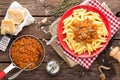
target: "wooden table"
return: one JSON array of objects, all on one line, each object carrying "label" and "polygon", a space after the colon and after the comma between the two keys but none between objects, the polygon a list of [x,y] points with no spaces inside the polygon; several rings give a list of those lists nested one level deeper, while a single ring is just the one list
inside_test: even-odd
[{"label": "wooden table", "polygon": [[[45,59],[41,66],[38,68],[32,71],[26,72],[22,72],[19,76],[14,79],[17,80],[100,80],[99,74],[100,76],[100,74],[98,70],[98,66],[100,65],[96,59],[92,65],[89,70],[84,69],[84,68],[79,65],[75,66],[76,67],[71,68],[65,63],[62,64],[61,67],[59,74],[55,75],[56,76],[51,76],[47,73],[45,69],[47,62],[48,62],[53,59],[59,61],[57,62],[61,62],[64,60],[58,56],[53,48],[50,46],[45,45],[45,43],[46,42],[42,41],[44,45],[46,50],[46,54]],[[52,23],[54,19],[52,16],[45,14],[45,11],[48,10],[54,9],[56,6],[62,2],[62,0],[45,0],[44,7],[42,4],[41,6],[40,0],[17,0],[17,1],[29,10],[31,14],[35,17],[36,21],[40,21],[46,17],[48,17],[49,22]],[[34,23],[30,25],[25,27],[17,36],[13,37],[8,46],[6,51],[4,52],[0,51],[0,70],[2,70],[6,68],[11,62],[9,58],[9,49],[11,44],[13,40],[22,35],[27,35],[27,34],[36,36],[37,37],[42,40],[43,38],[49,40],[51,37],[50,33],[46,34],[42,31],[41,30],[38,26],[38,24]],[[10,5],[14,0],[0,0],[0,22],[4,17],[7,10]],[[120,1],[118,0],[98,0],[101,2],[105,1],[108,5],[114,14],[118,11],[120,10]],[[107,75],[107,80],[120,80],[120,65],[117,63],[112,63],[116,71],[116,75],[114,76],[112,75],[115,75],[111,73],[108,77]],[[120,47],[120,31],[118,31],[116,35],[112,44],[115,45],[119,45]],[[2,80],[8,80],[7,78],[11,76],[13,74],[19,70],[20,69],[13,69],[13,70],[9,72],[5,78]],[[109,57],[109,61],[115,61],[114,59],[110,58]],[[46,30],[50,25],[49,23],[46,27]],[[84,1],[85,0],[80,0],[80,2]],[[110,77],[111,76],[113,77]]]}]

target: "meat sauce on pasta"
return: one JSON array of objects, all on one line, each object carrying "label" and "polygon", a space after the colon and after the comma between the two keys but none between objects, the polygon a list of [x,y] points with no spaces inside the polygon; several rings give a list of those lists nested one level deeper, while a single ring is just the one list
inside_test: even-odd
[{"label": "meat sauce on pasta", "polygon": [[[81,41],[85,43],[92,43],[93,40],[98,38],[97,29],[97,27],[91,23],[93,22],[88,18],[86,20],[82,21],[82,22],[80,25],[79,21],[73,21],[72,24],[75,28],[74,28],[73,32],[74,30],[74,36],[75,40],[81,42]],[[79,24],[76,25],[76,22],[78,22]]]},{"label": "meat sauce on pasta", "polygon": [[63,34],[67,35],[66,36],[63,41],[65,41],[69,48],[74,51],[74,53],[79,55],[85,52],[88,52],[88,55],[91,55],[93,51],[97,50],[97,49],[102,47],[102,43],[105,43],[107,38],[106,37],[108,36],[108,32],[103,21],[102,20],[99,14],[91,11],[86,11],[86,9],[80,8],[82,9],[77,9],[73,10],[73,13],[63,21],[63,27],[64,29],[62,33]]}]

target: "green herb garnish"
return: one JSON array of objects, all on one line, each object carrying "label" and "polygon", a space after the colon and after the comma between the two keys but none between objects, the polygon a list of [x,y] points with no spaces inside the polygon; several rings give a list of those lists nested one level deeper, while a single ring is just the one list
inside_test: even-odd
[{"label": "green herb garnish", "polygon": [[57,6],[54,10],[50,11],[51,15],[55,17],[59,17],[67,10],[73,6],[78,5],[76,4],[80,4],[80,1],[78,0],[63,0],[61,4]]}]

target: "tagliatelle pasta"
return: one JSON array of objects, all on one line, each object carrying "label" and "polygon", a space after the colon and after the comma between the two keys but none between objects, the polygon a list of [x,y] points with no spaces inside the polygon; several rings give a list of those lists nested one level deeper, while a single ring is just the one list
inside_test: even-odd
[{"label": "tagliatelle pasta", "polygon": [[68,17],[63,21],[64,27],[63,27],[64,29],[62,34],[65,34],[66,36],[64,40],[70,49],[74,51],[75,53],[80,55],[81,54],[87,51],[89,56],[90,55],[91,55],[93,51],[95,51],[97,49],[102,47],[102,43],[105,43],[106,41],[106,36],[108,36],[108,32],[106,28],[104,23],[100,17],[101,16],[97,13],[90,11],[87,12],[86,9],[76,9],[75,11],[74,9],[72,15]]}]

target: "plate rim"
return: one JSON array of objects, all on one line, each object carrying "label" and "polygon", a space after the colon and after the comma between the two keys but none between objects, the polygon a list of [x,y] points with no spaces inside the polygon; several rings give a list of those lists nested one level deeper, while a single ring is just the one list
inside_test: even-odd
[{"label": "plate rim", "polygon": [[[58,34],[57,32],[59,43],[60,41],[60,44],[64,51],[68,53],[66,54],[68,54],[74,57],[87,58],[93,57],[100,54],[106,47],[108,44],[111,37],[111,29],[110,24],[107,17],[106,18],[105,14],[95,7],[88,5],[77,5],[75,6],[74,6],[69,9],[65,12],[64,13],[61,17],[59,22],[58,25]],[[85,55],[74,55],[70,53],[74,53],[75,54],[74,51],[70,50],[70,49],[66,43],[67,42],[61,41],[61,38],[59,34],[60,34],[60,30],[59,29],[61,26],[62,28],[64,27],[59,25],[63,24],[63,20],[70,16],[72,14],[73,10],[83,8],[89,11],[88,7],[92,8],[94,11],[92,12],[95,12],[99,14],[102,19],[102,21],[103,21],[108,32],[107,40],[104,45],[100,48],[99,52],[98,53],[96,49],[95,52],[95,53],[91,55],[86,55],[88,56]],[[66,18],[66,16],[68,12],[70,13]],[[67,47],[66,47],[62,44],[65,43]],[[104,17],[105,20],[103,20]],[[70,12],[71,10],[71,14]]]}]

